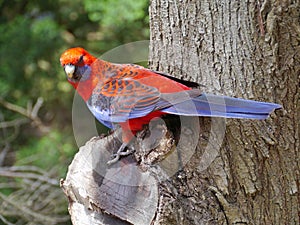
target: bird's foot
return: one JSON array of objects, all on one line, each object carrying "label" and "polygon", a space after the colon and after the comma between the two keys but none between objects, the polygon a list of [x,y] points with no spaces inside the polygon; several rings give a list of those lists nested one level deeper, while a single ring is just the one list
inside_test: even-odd
[{"label": "bird's foot", "polygon": [[[127,144],[123,143],[118,150],[117,153],[113,154],[112,157],[114,159],[109,160],[107,163],[107,165],[111,165],[115,163],[119,160],[121,156],[126,156],[131,154],[136,150],[130,149],[128,148]],[[127,148],[127,149],[125,152],[124,150]]]}]

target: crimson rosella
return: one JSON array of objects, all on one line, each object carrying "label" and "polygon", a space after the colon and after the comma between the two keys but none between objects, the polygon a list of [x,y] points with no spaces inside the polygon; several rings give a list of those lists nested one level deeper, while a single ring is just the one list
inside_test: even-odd
[{"label": "crimson rosella", "polygon": [[139,131],[155,117],[160,117],[165,114],[171,114],[187,116],[201,116],[235,118],[258,119],[265,119],[272,111],[281,107],[280,105],[272,103],[261,102],[230,97],[204,94],[198,89],[194,89],[199,85],[193,82],[181,80],[160,72],[155,71],[133,64],[115,64],[101,60],[93,56],[82,48],[77,47],[66,50],[61,56],[60,62],[64,69],[68,80],[74,87],[81,96],[94,116],[103,124],[109,128],[113,128],[114,124],[119,124],[122,129],[122,139],[123,143],[116,155],[116,161],[120,156],[128,154],[124,150],[135,134]]}]

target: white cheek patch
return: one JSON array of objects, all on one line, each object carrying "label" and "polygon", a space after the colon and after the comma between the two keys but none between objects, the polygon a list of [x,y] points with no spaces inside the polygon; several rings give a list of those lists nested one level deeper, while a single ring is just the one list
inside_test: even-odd
[{"label": "white cheek patch", "polygon": [[69,64],[64,67],[65,72],[69,78],[72,78],[75,71],[75,66],[73,65],[69,65]]}]

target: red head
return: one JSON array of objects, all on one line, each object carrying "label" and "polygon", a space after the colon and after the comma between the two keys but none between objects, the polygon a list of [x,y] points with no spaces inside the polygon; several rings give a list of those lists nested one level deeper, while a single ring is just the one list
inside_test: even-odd
[{"label": "red head", "polygon": [[68,64],[79,65],[77,66],[82,66],[85,64],[90,65],[97,59],[91,55],[84,49],[80,47],[74,47],[76,48],[71,48],[67,50],[61,55],[60,62],[62,66],[64,66]]},{"label": "red head", "polygon": [[[60,60],[61,65],[64,67],[64,70],[67,76],[68,81],[76,88],[79,93],[84,99],[88,98],[91,91],[91,86],[93,82],[91,77],[92,71],[91,66],[97,59],[97,58],[89,54],[85,49],[78,47],[74,48],[72,48],[67,50],[61,55]],[[79,85],[79,82],[83,84]]]},{"label": "red head", "polygon": [[78,47],[74,48],[72,48],[67,50],[61,55],[60,60],[61,65],[63,66],[69,81],[69,82],[74,83],[76,83],[85,78],[87,78],[87,76],[90,72],[90,66],[96,59],[96,58],[89,54],[85,49]]}]

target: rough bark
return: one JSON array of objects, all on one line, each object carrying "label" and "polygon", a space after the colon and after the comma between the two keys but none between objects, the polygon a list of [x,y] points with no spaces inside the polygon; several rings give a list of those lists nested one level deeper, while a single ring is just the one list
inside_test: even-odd
[{"label": "rough bark", "polygon": [[245,224],[300,224],[300,180],[299,125],[300,117],[299,98],[300,46],[299,2],[293,1],[272,0],[260,1],[224,1],[184,0],[180,1],[152,0],[150,7],[150,25],[151,31],[150,68],[170,73],[178,77],[193,80],[203,84],[202,91],[282,104],[284,109],[273,113],[271,117],[264,121],[206,118],[171,118],[171,122],[167,120],[168,130],[162,120],[155,121],[144,131],[139,134],[133,145],[136,151],[134,156],[126,157],[111,167],[107,167],[106,163],[111,153],[117,149],[120,144],[114,135],[101,139],[93,139],[80,149],[69,168],[68,176],[61,184],[70,201],[69,210],[74,224]]},{"label": "rough bark", "polygon": [[[175,189],[181,190],[178,194],[183,201],[176,201],[164,208],[166,213],[162,213],[163,224],[169,224],[173,221],[178,224],[201,224],[222,223],[233,224],[237,223],[256,224],[299,224],[300,210],[299,185],[299,120],[299,83],[300,59],[299,32],[299,1],[293,1],[186,1],[152,0],[150,8],[151,34],[150,56],[151,68],[163,71],[185,78],[190,78],[204,85],[203,90],[207,92],[279,103],[284,106],[284,110],[277,112],[265,121],[256,121],[226,120],[226,134],[217,157],[206,170],[200,171],[192,166],[201,160],[201,151],[197,150],[194,156],[184,169],[187,179]],[[206,142],[203,133],[199,140],[199,150],[204,148]],[[208,218],[197,217],[204,209],[208,215]],[[214,194],[208,194],[209,190]]]},{"label": "rough bark", "polygon": [[158,194],[156,182],[149,172],[140,170],[137,166],[132,156],[124,158],[112,166],[106,165],[114,149],[118,149],[121,144],[115,136],[116,135],[112,135],[105,138],[93,138],[82,147],[76,155],[69,168],[67,178],[61,181],[61,185],[65,193],[69,200],[69,210],[73,224],[83,225],[98,224],[149,224],[152,220],[155,214],[158,198]]},{"label": "rough bark", "polygon": [[[138,134],[131,146],[137,151],[133,155],[123,158],[115,164],[108,166],[107,163],[113,153],[119,148],[121,144],[118,137],[118,131],[104,138],[93,138],[83,146],[82,146],[69,167],[67,177],[61,181],[61,186],[69,201],[69,210],[73,224],[137,224],[141,225],[146,224],[151,224],[159,214],[161,205],[159,199],[175,190],[175,186],[169,182],[169,178],[181,170],[182,163],[187,163],[193,153],[193,149],[189,146],[196,146],[199,126],[197,124],[199,118],[188,118],[184,123],[181,130],[185,140],[176,143],[173,133],[169,131],[164,121],[159,119],[151,122],[148,128]],[[172,123],[179,123],[178,119],[171,118]]]}]

